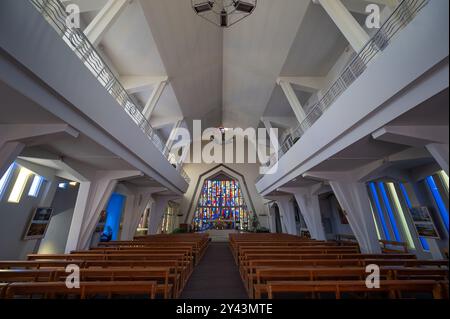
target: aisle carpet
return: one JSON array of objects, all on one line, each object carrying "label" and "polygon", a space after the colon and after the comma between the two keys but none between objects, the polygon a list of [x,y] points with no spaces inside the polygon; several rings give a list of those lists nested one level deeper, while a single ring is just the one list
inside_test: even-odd
[{"label": "aisle carpet", "polygon": [[229,243],[213,243],[210,244],[204,257],[200,263],[195,269],[193,274],[190,279],[181,296],[182,299],[249,299],[241,279],[238,268],[235,263],[229,247]]}]

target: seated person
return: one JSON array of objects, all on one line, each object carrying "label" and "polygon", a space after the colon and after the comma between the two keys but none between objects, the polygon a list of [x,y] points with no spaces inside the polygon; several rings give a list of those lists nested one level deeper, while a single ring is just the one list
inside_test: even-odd
[{"label": "seated person", "polygon": [[112,228],[109,226],[108,225],[106,229],[103,233],[100,238],[100,242],[110,242],[112,239],[113,231],[112,233]]}]

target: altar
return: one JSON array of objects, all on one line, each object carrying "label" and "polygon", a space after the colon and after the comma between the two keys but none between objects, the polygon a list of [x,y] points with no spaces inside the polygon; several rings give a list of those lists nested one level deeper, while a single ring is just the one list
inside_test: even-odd
[{"label": "altar", "polygon": [[211,229],[205,232],[206,233],[207,233],[213,242],[228,242],[229,240],[229,235],[232,234],[236,234],[241,233],[237,230],[223,230]]}]

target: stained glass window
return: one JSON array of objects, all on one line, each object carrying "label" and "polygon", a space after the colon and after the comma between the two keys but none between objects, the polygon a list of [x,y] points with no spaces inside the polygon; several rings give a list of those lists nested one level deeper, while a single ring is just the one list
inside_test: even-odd
[{"label": "stained glass window", "polygon": [[203,185],[198,205],[193,220],[193,227],[195,231],[200,232],[212,229],[222,230],[229,229],[234,229],[244,231],[249,231],[249,215],[248,211],[239,182],[234,180],[223,177],[212,180],[207,180]]}]

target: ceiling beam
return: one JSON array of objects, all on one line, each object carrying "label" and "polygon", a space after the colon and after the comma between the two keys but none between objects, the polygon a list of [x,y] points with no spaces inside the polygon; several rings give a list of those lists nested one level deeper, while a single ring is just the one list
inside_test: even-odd
[{"label": "ceiling beam", "polygon": [[94,46],[98,45],[101,41],[104,35],[114,23],[127,6],[129,1],[130,0],[108,0],[107,4],[103,7],[97,15],[91,22],[84,31],[85,34],[90,41]]},{"label": "ceiling beam", "polygon": [[157,105],[161,96],[162,96],[164,90],[168,82],[166,81],[162,81],[158,83],[157,83],[154,88],[152,93],[144,108],[143,113],[144,117],[148,120],[150,120],[151,116]]},{"label": "ceiling beam", "polygon": [[133,94],[149,90],[154,86],[162,82],[168,82],[168,76],[120,76],[120,81],[123,86],[129,94]]},{"label": "ceiling beam", "polygon": [[289,82],[281,81],[278,82],[278,83],[282,89],[291,107],[294,112],[299,123],[301,123],[305,120],[306,116],[306,114],[294,90]]},{"label": "ceiling beam", "polygon": [[328,14],[356,52],[360,52],[369,41],[371,39],[367,33],[340,0],[313,0],[314,3],[319,3]]},{"label": "ceiling beam", "polygon": [[324,88],[325,84],[325,77],[280,77],[277,79],[277,83],[283,82],[287,82],[295,86],[302,91],[308,92],[310,93],[314,93]]},{"label": "ceiling beam", "polygon": [[436,143],[442,143],[449,144],[449,126],[417,126],[411,125],[409,126],[386,126],[373,133],[372,137],[376,140],[403,145],[406,145],[416,147],[423,147],[429,144]]}]

